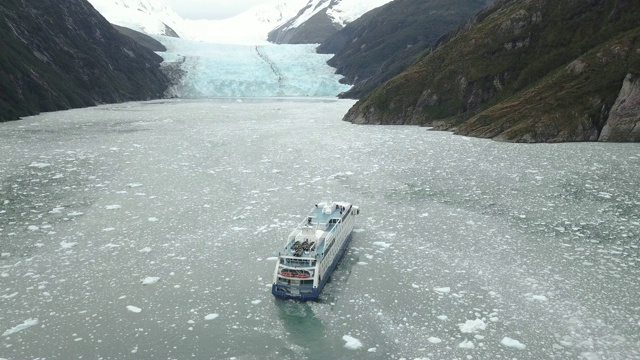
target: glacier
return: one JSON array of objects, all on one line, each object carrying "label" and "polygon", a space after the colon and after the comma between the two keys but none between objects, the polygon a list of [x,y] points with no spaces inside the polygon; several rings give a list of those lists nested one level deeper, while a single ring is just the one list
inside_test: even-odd
[{"label": "glacier", "polygon": [[[165,0],[90,0],[93,6],[112,23],[146,33],[161,42],[169,50],[157,53],[165,59],[163,65],[173,79],[173,83],[165,94],[169,97],[189,98],[246,97],[334,97],[350,89],[350,85],[340,83],[342,76],[336,74],[335,69],[325,64],[333,55],[315,53],[318,44],[298,45],[275,45],[267,41],[268,32],[290,20],[297,19],[291,26],[300,26],[314,14],[324,9],[337,26],[343,27],[347,23],[356,19],[368,10],[385,4],[391,0],[345,0],[336,2],[323,0],[275,0],[252,8],[231,18],[219,20],[194,20],[184,19],[173,10]],[[170,36],[175,32],[180,38]]]},{"label": "glacier", "polygon": [[167,52],[158,52],[164,59],[164,66],[178,66],[184,73],[168,91],[168,96],[184,98],[247,97],[334,97],[350,88],[350,86],[339,82],[342,76],[335,74],[335,69],[325,63],[332,55],[315,53],[315,44],[303,45],[279,45],[269,44],[261,45],[219,44],[180,39],[162,36],[154,36],[167,47]]}]

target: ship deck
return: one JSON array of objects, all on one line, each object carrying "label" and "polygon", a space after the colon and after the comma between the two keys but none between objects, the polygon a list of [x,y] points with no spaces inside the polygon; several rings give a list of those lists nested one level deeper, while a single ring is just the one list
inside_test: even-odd
[{"label": "ship deck", "polygon": [[[288,239],[289,240],[282,255],[299,258],[315,258],[319,254],[323,254],[325,245],[325,240],[332,232],[340,222],[343,217],[351,208],[351,204],[347,203],[333,202],[335,203],[318,203],[309,213],[305,219],[291,234]],[[308,248],[301,252],[298,248],[303,245]],[[330,206],[331,212],[327,211]]]}]

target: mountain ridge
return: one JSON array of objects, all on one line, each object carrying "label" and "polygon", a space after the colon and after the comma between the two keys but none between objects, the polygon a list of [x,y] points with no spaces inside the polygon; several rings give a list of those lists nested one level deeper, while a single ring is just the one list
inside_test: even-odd
[{"label": "mountain ridge", "polygon": [[345,27],[348,24],[356,20],[369,11],[373,10],[390,2],[392,0],[309,0],[306,6],[300,9],[298,13],[294,16],[268,33],[268,41],[278,44],[319,44],[325,41],[329,37]]},{"label": "mountain ridge", "polygon": [[29,3],[17,0],[6,0],[0,6],[0,49],[0,101],[0,121],[15,120],[23,116],[33,115],[43,111],[52,111],[117,102],[161,98],[168,85],[168,78],[159,70],[161,57],[117,32],[88,2],[81,0],[68,0],[63,3],[52,0],[42,0]]},{"label": "mountain ridge", "polygon": [[355,85],[340,97],[358,98],[370,92],[379,85],[397,75],[430,50],[450,31],[464,24],[482,9],[492,2],[492,0],[396,0],[385,5],[370,11],[348,25],[343,29],[326,39],[318,48],[319,53],[335,54],[329,61],[330,65],[336,68],[338,73],[345,76],[345,82]]},{"label": "mountain ridge", "polygon": [[[531,0],[526,2],[499,0],[491,7],[478,14],[470,24],[406,71],[385,83],[353,106],[343,119],[355,123],[424,125],[465,135],[517,142],[602,141],[640,141],[638,113],[632,113],[638,107],[637,98],[638,84],[636,77],[640,72],[640,3],[623,0],[597,0],[587,3],[579,1],[556,2],[545,0]],[[621,123],[610,122],[615,114]],[[631,132],[617,131],[622,128],[629,128]]]}]

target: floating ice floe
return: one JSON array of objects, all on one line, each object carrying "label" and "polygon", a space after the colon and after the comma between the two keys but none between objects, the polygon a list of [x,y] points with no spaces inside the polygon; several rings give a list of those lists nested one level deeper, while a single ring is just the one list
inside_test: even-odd
[{"label": "floating ice floe", "polygon": [[512,339],[508,337],[504,337],[501,341],[501,344],[507,347],[514,348],[520,350],[524,350],[526,347],[526,345],[518,341],[519,340]]},{"label": "floating ice floe", "polygon": [[139,313],[143,310],[140,308],[135,306],[129,305],[125,307],[127,308],[126,309],[131,312],[135,313]]},{"label": "floating ice floe", "polygon": [[443,341],[439,338],[435,337],[429,337],[427,340],[431,343],[436,344],[440,343]]},{"label": "floating ice floe", "polygon": [[255,300],[251,301],[251,304],[256,305],[262,302],[261,300]]},{"label": "floating ice floe", "polygon": [[31,318],[26,320],[23,323],[13,327],[5,331],[2,335],[3,337],[8,336],[13,334],[24,330],[30,327],[38,324],[38,319],[35,319]]},{"label": "floating ice floe", "polygon": [[209,314],[204,317],[204,320],[211,321],[209,320],[213,320],[219,317],[219,314],[215,313],[211,313],[213,314]]},{"label": "floating ice floe", "polygon": [[532,301],[546,302],[548,300],[546,296],[542,295],[538,295],[526,294],[527,300]]},{"label": "floating ice floe", "polygon": [[109,205],[105,206],[105,209],[110,210],[120,209],[121,207],[121,205],[113,204],[114,205]]},{"label": "floating ice floe", "polygon": [[458,348],[469,349],[474,349],[475,347],[474,343],[473,342],[468,340],[469,339],[465,339],[463,342],[458,345],[460,347]]},{"label": "floating ice floe", "polygon": [[138,251],[138,252],[143,253],[150,253],[152,249],[149,247],[145,247],[139,250]]},{"label": "floating ice floe", "polygon": [[156,222],[160,219],[153,217],[149,217],[148,220],[150,222]]},{"label": "floating ice floe", "polygon": [[486,328],[486,324],[483,320],[479,319],[474,319],[476,320],[468,320],[463,324],[458,324],[459,328],[462,333],[475,333],[480,330],[485,330]]},{"label": "floating ice floe", "polygon": [[435,291],[439,293],[449,293],[451,291],[450,287],[441,287],[437,288],[434,288],[434,292]]},{"label": "floating ice floe", "polygon": [[142,185],[144,184],[137,183],[132,183],[125,185],[130,188],[135,188],[144,186]]},{"label": "floating ice floe", "polygon": [[346,348],[351,350],[355,350],[360,348],[363,346],[361,342],[357,339],[348,335],[344,335],[342,339],[346,342],[344,346]]},{"label": "floating ice floe", "polygon": [[27,227],[27,230],[32,231],[40,230],[39,229],[39,227],[34,225],[31,225]]},{"label": "floating ice floe", "polygon": [[63,240],[60,244],[61,248],[66,249],[72,248],[78,244],[77,242],[68,242]]},{"label": "floating ice floe", "polygon": [[107,228],[102,229],[103,232],[110,232],[115,230],[115,228],[111,227]]},{"label": "floating ice floe", "polygon": [[160,279],[160,277],[146,277],[146,278],[142,280],[142,285],[151,285],[157,283]]},{"label": "floating ice floe", "polygon": [[448,321],[448,316],[444,315],[439,315],[441,316],[437,316],[437,320],[438,319],[442,321]]},{"label": "floating ice floe", "polygon": [[390,247],[391,245],[390,243],[382,242],[373,242],[373,245],[380,247],[385,249]]},{"label": "floating ice floe", "polygon": [[103,249],[108,249],[119,248],[121,245],[110,243],[104,245],[100,248]]},{"label": "floating ice floe", "polygon": [[52,165],[47,163],[41,162],[33,162],[29,165],[28,165],[29,167],[42,168],[51,166]]}]

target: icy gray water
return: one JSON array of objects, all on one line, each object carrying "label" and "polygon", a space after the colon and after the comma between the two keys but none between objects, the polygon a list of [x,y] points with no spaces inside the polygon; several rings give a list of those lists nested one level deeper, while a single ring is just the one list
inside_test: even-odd
[{"label": "icy gray water", "polygon": [[[328,99],[217,100],[132,103],[52,113],[0,125],[0,180],[0,359],[189,359],[640,359],[640,147],[636,144],[558,144],[518,145],[461,137],[417,127],[358,126],[340,121],[352,102]],[[274,251],[311,206],[320,200],[346,200],[362,206],[352,245],[319,302],[309,303],[275,300],[270,293]]]}]

